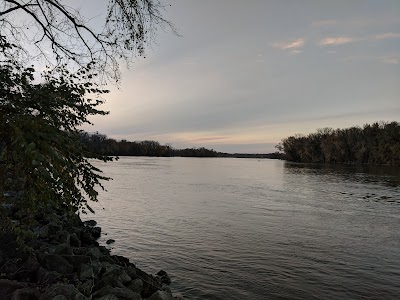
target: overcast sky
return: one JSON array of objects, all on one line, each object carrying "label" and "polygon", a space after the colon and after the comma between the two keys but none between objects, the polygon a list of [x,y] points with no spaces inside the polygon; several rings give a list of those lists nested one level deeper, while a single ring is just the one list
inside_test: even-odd
[{"label": "overcast sky", "polygon": [[85,128],[89,131],[98,131],[117,139],[137,140],[152,139],[178,147],[205,147],[228,152],[272,152],[281,139],[296,133],[307,134],[321,127],[341,128],[379,121],[400,121],[400,1],[366,0],[302,1],[171,0],[165,16],[175,24],[181,36],[176,36],[167,31],[158,31],[157,43],[147,50],[146,58],[137,60],[129,70],[124,70],[121,90],[112,87],[104,108],[110,111],[110,115],[93,119],[95,126]]}]

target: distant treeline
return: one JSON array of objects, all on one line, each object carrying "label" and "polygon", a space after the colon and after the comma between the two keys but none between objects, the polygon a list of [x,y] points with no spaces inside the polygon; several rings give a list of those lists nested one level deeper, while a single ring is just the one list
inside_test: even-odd
[{"label": "distant treeline", "polygon": [[343,129],[336,129],[328,128],[318,129],[316,133],[312,133],[306,136],[298,135],[287,137],[276,147],[283,152],[286,160],[298,162],[346,163],[365,164],[373,164],[400,165],[400,124],[397,122],[377,122],[371,125],[367,124],[362,127],[354,127]]},{"label": "distant treeline", "polygon": [[150,140],[130,142],[132,141],[122,140],[118,141],[97,132],[95,133],[81,132],[80,135],[81,140],[91,153],[110,156],[145,156],[168,157],[172,157],[176,156],[181,157],[229,157],[252,158],[269,158],[280,159],[284,156],[280,153],[260,154],[231,154],[219,152],[212,149],[210,150],[203,147],[197,148],[175,149],[170,144],[162,145],[159,142]]}]

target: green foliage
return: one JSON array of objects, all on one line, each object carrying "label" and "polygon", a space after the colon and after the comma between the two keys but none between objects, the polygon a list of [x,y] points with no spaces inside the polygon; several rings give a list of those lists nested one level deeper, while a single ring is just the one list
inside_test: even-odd
[{"label": "green foliage", "polygon": [[[37,83],[34,80],[35,70],[31,67],[23,67],[3,52],[6,58],[0,65],[0,147],[1,153],[0,159],[4,164],[4,170],[0,174],[0,180],[4,183],[3,191],[23,191],[23,207],[29,210],[35,210],[44,205],[58,206],[62,205],[85,212],[87,208],[91,210],[87,200],[97,201],[97,194],[96,187],[103,188],[100,181],[109,179],[101,175],[101,171],[90,163],[90,158],[95,158],[107,161],[111,158],[90,153],[80,141],[78,127],[85,123],[90,123],[87,118],[91,115],[104,115],[108,113],[97,108],[104,102],[99,97],[108,91],[101,89],[89,79],[96,75],[91,72],[91,64],[73,74],[68,72],[64,66],[60,66],[50,71],[43,72],[41,81]],[[3,50],[13,46],[2,43]]]},{"label": "green foliage", "polygon": [[291,161],[302,162],[350,163],[400,165],[400,124],[397,122],[377,122],[371,125],[367,124],[362,128],[355,127],[334,130],[330,128],[319,129],[316,133],[312,133],[307,136],[296,135],[283,139],[281,144],[276,147],[285,154],[286,158]]}]

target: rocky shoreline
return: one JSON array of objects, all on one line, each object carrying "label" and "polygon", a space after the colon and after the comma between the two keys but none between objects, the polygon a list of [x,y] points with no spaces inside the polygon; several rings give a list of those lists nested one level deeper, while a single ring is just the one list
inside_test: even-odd
[{"label": "rocky shoreline", "polygon": [[101,234],[101,229],[94,220],[83,222],[77,214],[63,209],[49,209],[35,215],[25,215],[11,206],[5,209],[8,218],[3,218],[0,223],[0,300],[77,300],[92,299],[113,300],[124,299],[145,300],[171,300],[182,299],[181,295],[173,296],[169,287],[170,279],[167,273],[162,270],[155,275],[151,275],[139,269],[125,257],[110,254],[110,250],[98,244],[97,240]]}]

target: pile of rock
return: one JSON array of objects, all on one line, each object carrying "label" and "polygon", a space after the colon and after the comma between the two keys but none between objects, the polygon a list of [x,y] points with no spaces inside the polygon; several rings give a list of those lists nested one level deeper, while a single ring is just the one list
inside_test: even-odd
[{"label": "pile of rock", "polygon": [[[82,222],[79,216],[73,213],[62,210],[53,209],[34,216],[20,215],[14,211],[9,214],[13,216],[14,230],[7,230],[3,228],[0,233],[0,299],[59,300],[102,299],[102,300],[127,299],[172,300],[179,297],[173,297],[169,286],[170,280],[166,272],[161,271],[154,275],[150,275],[138,268],[125,257],[110,254],[107,248],[98,244],[96,240],[101,235],[101,228],[97,227],[95,221]],[[16,228],[21,232],[15,233]]]}]

